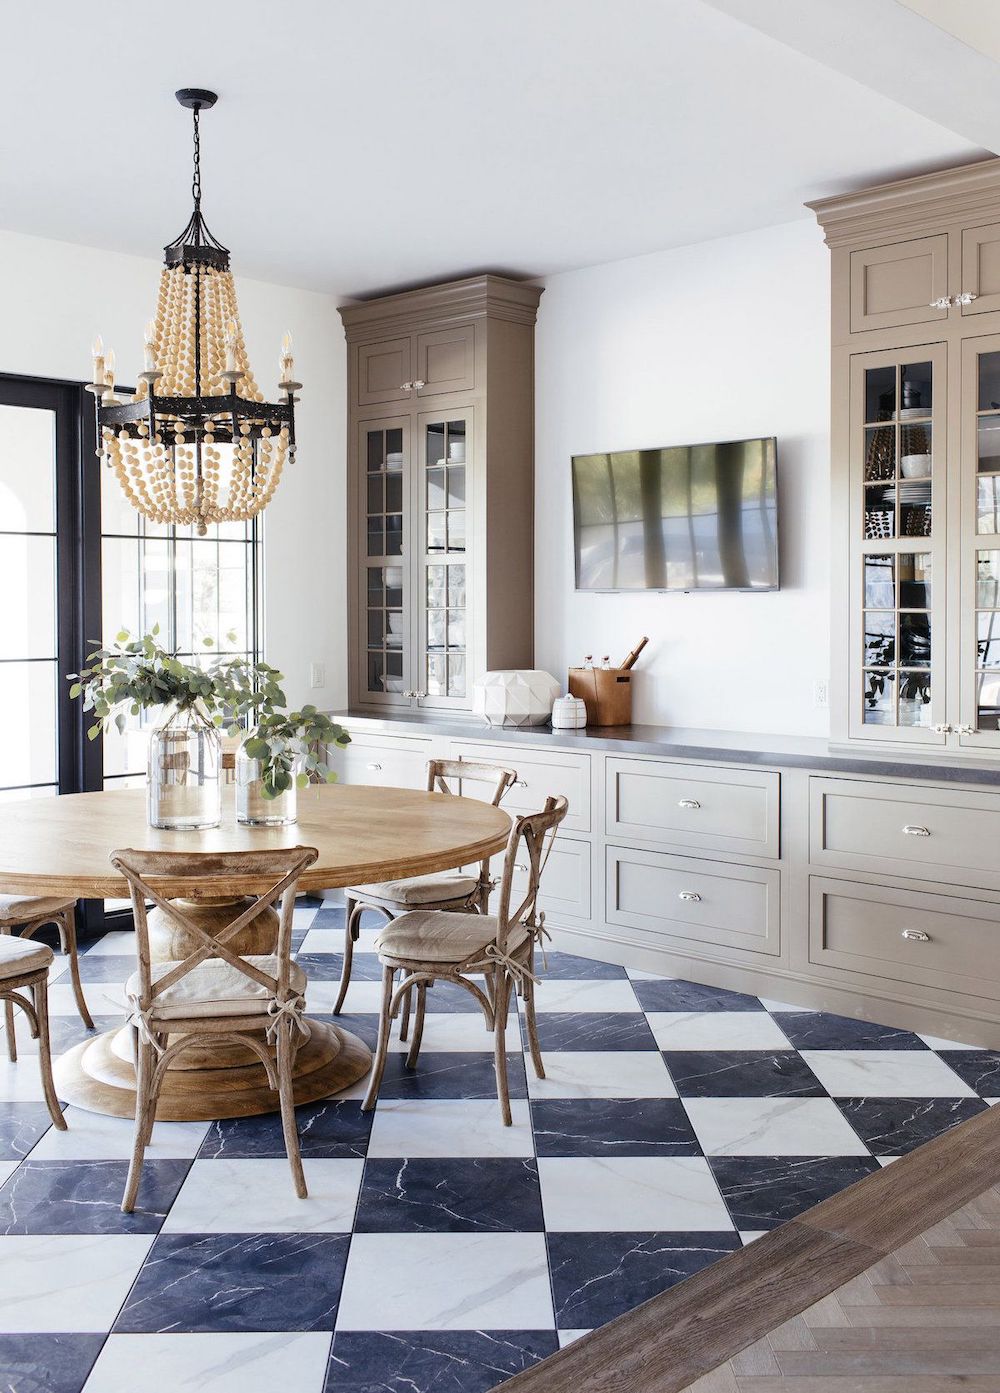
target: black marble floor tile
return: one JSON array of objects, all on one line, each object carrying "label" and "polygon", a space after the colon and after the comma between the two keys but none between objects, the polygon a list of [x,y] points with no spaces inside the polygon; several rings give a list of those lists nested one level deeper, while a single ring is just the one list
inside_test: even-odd
[{"label": "black marble floor tile", "polygon": [[[52,1124],[47,1106],[42,1102],[0,1102],[0,1161],[21,1161]],[[24,1068],[32,1067],[31,1061],[24,1060]]]},{"label": "black marble floor tile", "polygon": [[536,954],[536,973],[542,978],[581,980],[607,980],[627,978],[626,968],[616,964],[601,962],[566,952],[549,950],[543,959],[541,954]]},{"label": "black marble floor tile", "polygon": [[[487,1052],[428,1052],[421,1054],[416,1069],[410,1070],[405,1067],[405,1056],[401,1053],[389,1053],[379,1093],[380,1098],[389,1099],[431,1098],[480,1099],[496,1097],[496,1083],[492,1054]],[[524,1098],[528,1095],[523,1053],[507,1055],[509,1089],[511,1098]]]},{"label": "black marble floor tile", "polygon": [[633,980],[632,985],[642,1009],[647,1011],[684,1012],[765,1010],[757,997],[724,989],[681,980],[665,979],[655,981]]},{"label": "black marble floor tile", "polygon": [[[50,1016],[50,1044],[53,1058],[86,1040],[95,1038],[97,1034],[123,1026],[127,1022],[124,1014],[96,1014],[102,1006],[110,1010],[109,1004],[99,1000],[90,1004],[94,1026],[94,1030],[89,1030],[77,1015]],[[18,1022],[17,1031],[19,1043],[27,1036],[27,1022]]]},{"label": "black marble floor tile", "polygon": [[736,1228],[743,1231],[766,1230],[797,1217],[809,1208],[880,1168],[873,1157],[778,1157],[709,1157],[709,1164],[728,1206]]},{"label": "black marble floor tile", "polygon": [[882,1098],[834,1099],[836,1104],[862,1140],[875,1156],[900,1156],[987,1108],[981,1100],[969,1098],[925,1098]]},{"label": "black marble floor tile", "polygon": [[543,1053],[547,1051],[599,1051],[604,1052],[657,1050],[656,1042],[643,1012],[536,1012],[539,1041]]},{"label": "black marble floor tile", "polygon": [[80,1393],[106,1337],[96,1333],[44,1333],[0,1334],[0,1388],[5,1393]]},{"label": "black marble floor tile", "polygon": [[480,1232],[541,1232],[544,1226],[537,1166],[533,1158],[428,1158],[422,1159],[369,1159],[365,1166],[355,1224],[355,1232],[416,1232],[439,1233]]},{"label": "black marble floor tile", "polygon": [[[340,981],[344,956],[340,953],[309,953],[297,952],[296,960],[306,973],[308,979],[315,981]],[[382,968],[375,953],[357,952],[353,956],[351,977],[351,981],[380,981],[382,976]],[[348,1010],[350,1005],[350,989],[345,1003]]]},{"label": "black marble floor tile", "polygon": [[533,1101],[530,1105],[536,1152],[539,1156],[580,1157],[589,1156],[701,1156],[701,1148],[680,1099],[560,1099]]},{"label": "black marble floor tile", "polygon": [[498,1384],[556,1351],[559,1342],[555,1332],[543,1331],[471,1331],[345,1332],[335,1335],[325,1393],[487,1393]]},{"label": "black marble floor tile", "polygon": [[557,1324],[559,1329],[590,1329],[606,1323],[740,1247],[739,1236],[732,1232],[594,1232],[586,1233],[548,1233],[547,1242]]},{"label": "black marble floor tile", "polygon": [[772,1012],[773,1017],[795,1049],[819,1050],[826,1049],[851,1050],[920,1050],[928,1048],[918,1035],[911,1032],[861,1020],[820,1012]]},{"label": "black marble floor tile", "polygon": [[[379,1016],[374,1013],[354,1013],[347,1009],[340,1015],[334,1018],[329,1011],[317,1012],[306,1011],[307,1016],[322,1022],[335,1024],[357,1036],[373,1051],[378,1039]],[[393,1025],[393,1035],[397,1033],[398,1023]],[[350,1003],[348,998],[348,1008]]]},{"label": "black marble floor tile", "polygon": [[133,1214],[123,1214],[120,1209],[129,1163],[115,1160],[29,1160],[22,1163],[0,1190],[0,1234],[49,1234],[72,1233],[105,1234],[158,1233],[191,1164],[186,1160],[145,1160],[136,1206]]},{"label": "black marble floor tile", "polygon": [[944,1050],[938,1051],[940,1058],[948,1064],[968,1086],[972,1087],[982,1098],[1000,1098],[1000,1050],[969,1050]]},{"label": "black marble floor tile", "polygon": [[340,1297],[350,1235],[305,1233],[238,1234],[163,1234],[155,1241],[115,1324],[116,1333],[172,1332],[333,1330]]},{"label": "black marble floor tile", "polygon": [[[302,1156],[306,1158],[364,1158],[375,1113],[362,1113],[360,1101],[329,1099],[296,1108],[296,1120]],[[286,1154],[279,1113],[222,1120],[212,1124],[199,1152],[199,1159],[283,1158]]]},{"label": "black marble floor tile", "polygon": [[696,1051],[663,1051],[665,1062],[681,1097],[768,1097],[791,1096],[819,1098],[828,1095],[810,1068],[796,1051],[742,1050]]},{"label": "black marble floor tile", "polygon": [[[124,983],[137,969],[137,961],[135,955],[106,955],[86,954],[79,959],[80,975],[92,1012],[97,1002],[98,993],[86,990],[86,984],[102,982]],[[67,975],[58,979],[60,984],[70,985]]]}]

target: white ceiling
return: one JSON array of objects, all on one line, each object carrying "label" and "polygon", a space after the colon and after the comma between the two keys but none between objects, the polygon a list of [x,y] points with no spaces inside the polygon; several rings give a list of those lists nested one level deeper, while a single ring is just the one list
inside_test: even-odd
[{"label": "white ceiling", "polygon": [[165,6],[106,0],[96,9],[74,0],[49,0],[17,8],[17,25],[5,25],[3,86],[0,95],[0,228],[151,256],[184,225],[190,208],[190,121],[171,96],[181,84],[215,87],[223,99],[203,120],[204,212],[241,273],[351,296],[483,269],[538,276],[803,217],[803,201],[864,183],[972,158],[1000,142],[996,102],[968,92],[968,71],[957,62],[943,75],[932,55],[957,50],[988,70],[988,93],[1000,91],[1000,66],[893,0],[465,0],[242,0],[238,5],[176,0]]}]

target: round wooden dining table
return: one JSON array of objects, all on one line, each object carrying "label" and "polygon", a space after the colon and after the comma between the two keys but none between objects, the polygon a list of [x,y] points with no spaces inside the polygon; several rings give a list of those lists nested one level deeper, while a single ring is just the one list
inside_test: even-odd
[{"label": "round wooden dining table", "polygon": [[[318,860],[300,877],[299,891],[319,891],[443,871],[478,862],[504,848],[512,821],[506,813],[484,802],[453,795],[394,788],[313,784],[298,794],[298,822],[286,827],[248,827],[236,823],[231,800],[225,800],[221,826],[196,832],[153,829],[146,822],[145,789],[125,789],[0,803],[0,893],[127,899],[128,887],[110,864],[110,853],[127,848],[213,853],[308,846],[317,848]],[[262,1066],[244,1047],[204,1045],[182,1052],[165,1077],[156,1114],[159,1120],[210,1120],[277,1111],[277,1095],[268,1088]],[[88,1039],[61,1056],[54,1066],[58,1097],[93,1112],[134,1117],[134,1073],[130,1029],[118,1027]],[[345,1089],[369,1071],[372,1055],[362,1040],[336,1023],[308,1018],[309,1036],[298,1049],[295,1068],[295,1103],[314,1102]],[[269,886],[238,875],[222,884],[215,878],[202,889],[216,898],[201,911],[216,916],[216,928],[238,915],[241,897],[263,893]],[[187,876],[182,883],[157,882],[162,894],[190,897],[199,887]],[[159,950],[151,943],[153,957],[172,957],[168,925]],[[258,941],[236,951],[267,952],[274,948]],[[192,899],[185,898],[185,914],[191,913]]]}]

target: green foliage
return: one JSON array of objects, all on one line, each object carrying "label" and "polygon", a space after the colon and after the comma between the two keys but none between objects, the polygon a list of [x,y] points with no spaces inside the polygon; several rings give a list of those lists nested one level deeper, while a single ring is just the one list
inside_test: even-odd
[{"label": "green foliage", "polygon": [[[317,751],[317,747],[333,745],[343,747],[350,742],[350,735],[345,730],[310,704],[297,711],[260,710],[254,729],[247,736],[243,748],[247,757],[259,762],[261,773],[261,793],[264,798],[273,799],[288,791],[294,782],[301,788],[311,781],[335,782],[336,775]],[[294,771],[297,764],[301,766],[297,776]]]},{"label": "green foliage", "polygon": [[[281,687],[282,673],[265,663],[248,661],[245,657],[217,658],[205,668],[183,662],[158,644],[159,625],[148,634],[134,639],[127,630],[119,631],[112,647],[94,649],[80,674],[71,674],[70,698],[83,698],[84,710],[94,712],[87,738],[93,740],[114,721],[120,731],[125,730],[126,710],[134,715],[145,709],[174,705],[179,711],[195,711],[237,736],[246,718],[268,718],[287,704]],[[211,639],[204,640],[206,650],[214,646]]]}]

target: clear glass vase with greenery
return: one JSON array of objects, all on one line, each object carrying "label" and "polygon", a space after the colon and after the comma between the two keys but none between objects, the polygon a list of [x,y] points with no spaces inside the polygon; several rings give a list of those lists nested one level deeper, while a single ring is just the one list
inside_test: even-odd
[{"label": "clear glass vase with greenery", "polygon": [[287,825],[297,820],[297,790],[312,782],[334,782],[337,776],[325,760],[325,748],[331,746],[343,747],[351,741],[345,730],[310,704],[296,711],[260,710],[253,728],[244,741],[237,758],[237,819],[249,825]]}]

